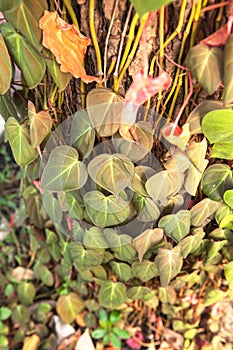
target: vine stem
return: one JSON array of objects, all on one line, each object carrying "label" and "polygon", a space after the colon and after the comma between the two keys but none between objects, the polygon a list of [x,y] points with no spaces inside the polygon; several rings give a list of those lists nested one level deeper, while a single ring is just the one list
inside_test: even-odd
[{"label": "vine stem", "polygon": [[[102,62],[101,57],[100,50],[96,34],[94,23],[94,12],[95,0],[90,0],[89,3],[89,23],[90,31],[94,47],[96,55],[97,63],[98,74],[97,74],[101,79],[103,74],[102,69]],[[98,86],[102,86],[101,82]]]},{"label": "vine stem", "polygon": [[78,30],[79,30],[79,25],[74,11],[69,0],[63,0],[63,2],[71,18],[73,23]]}]

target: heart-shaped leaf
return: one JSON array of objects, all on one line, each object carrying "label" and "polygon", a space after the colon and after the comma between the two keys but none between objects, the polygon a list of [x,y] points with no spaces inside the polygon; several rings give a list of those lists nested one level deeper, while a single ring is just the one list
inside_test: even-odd
[{"label": "heart-shaped leaf", "polygon": [[191,215],[191,224],[196,227],[203,226],[203,227],[209,222],[210,218],[216,211],[219,207],[219,203],[211,200],[212,199],[206,198],[205,198],[192,207],[190,211]]},{"label": "heart-shaped leaf", "polygon": [[164,229],[164,230],[166,234],[177,242],[178,242],[182,239],[189,233],[190,229],[190,211],[186,210],[180,210],[178,213],[174,214],[167,215],[161,218],[158,224],[159,227]]},{"label": "heart-shaped leaf", "polygon": [[91,227],[90,229],[85,231],[83,242],[86,248],[105,248],[105,249],[109,247],[109,245],[103,234],[103,230],[97,227]]},{"label": "heart-shaped leaf", "polygon": [[217,89],[221,83],[223,79],[223,51],[219,48],[215,47],[211,48],[204,44],[198,44],[190,49],[186,59],[186,63],[190,70],[193,76],[208,93],[211,96]]},{"label": "heart-shaped leaf", "polygon": [[10,117],[18,118],[18,115],[14,104],[9,90],[4,95],[0,95],[0,114],[5,117],[3,118],[6,120]]},{"label": "heart-shaped leaf", "polygon": [[116,198],[114,195],[106,196],[102,193],[98,191],[91,191],[86,193],[84,197],[84,202],[89,216],[94,225],[101,227],[107,227],[116,225],[121,223],[125,221],[128,217],[130,211],[129,204],[120,198]]},{"label": "heart-shaped leaf", "polygon": [[229,34],[224,49],[224,101],[225,105],[229,104],[233,102],[233,83],[231,74],[233,67],[233,62],[232,58],[233,52],[233,34]]},{"label": "heart-shaped leaf", "polygon": [[133,300],[137,300],[141,299],[147,301],[145,300],[149,300],[154,294],[154,291],[151,291],[148,287],[142,286],[138,286],[136,287],[132,287],[127,290],[127,296],[128,298]]},{"label": "heart-shaped leaf", "polygon": [[61,295],[58,299],[57,303],[56,308],[58,314],[65,323],[71,323],[76,317],[84,308],[84,303],[80,297],[75,293],[72,292],[66,295]]},{"label": "heart-shaped leaf", "polygon": [[177,193],[182,184],[183,178],[183,174],[176,171],[169,171],[165,170],[158,173],[149,178],[146,183],[146,189],[148,193],[152,198],[155,201],[162,201],[171,197]]},{"label": "heart-shaped leaf", "polygon": [[24,166],[32,162],[38,155],[37,151],[33,148],[30,141],[29,126],[30,125],[24,124],[20,125],[15,118],[11,117],[7,120],[7,121],[5,125],[6,134],[7,134],[13,153],[15,160],[19,166]]},{"label": "heart-shaped leaf", "polygon": [[116,94],[111,90],[107,88],[99,87],[101,88],[96,88],[91,90],[87,95],[86,101],[88,114],[90,118],[91,122],[93,126],[101,137],[111,136],[115,134],[119,128],[120,124],[121,116],[123,105],[121,102],[123,101],[123,98]]},{"label": "heart-shaped leaf", "polygon": [[145,13],[153,11],[172,2],[172,0],[157,0],[156,2],[153,0],[149,0],[142,2],[144,1],[138,0],[130,0],[133,5],[140,16],[142,18]]},{"label": "heart-shaped leaf", "polygon": [[77,151],[73,148],[65,145],[56,147],[51,153],[49,157],[48,162],[43,171],[41,179],[41,187],[46,190],[54,192],[65,191],[69,191],[80,188],[86,183],[87,177],[86,167],[82,162],[78,160],[79,156]]},{"label": "heart-shaped leaf", "polygon": [[202,191],[211,199],[217,201],[223,200],[223,196],[226,190],[231,189],[233,186],[233,175],[231,170],[228,165],[222,164],[214,164],[207,168],[204,173],[202,179],[201,183]]},{"label": "heart-shaped leaf", "polygon": [[160,211],[157,205],[151,198],[138,195],[135,194],[133,198],[133,204],[136,210],[138,215],[137,217],[139,221],[145,222],[156,221],[160,215]]},{"label": "heart-shaped leaf", "polygon": [[30,100],[28,103],[28,112],[30,128],[30,136],[32,145],[34,148],[38,147],[49,133],[51,131],[52,125],[52,120],[50,115],[49,112],[43,111],[41,111],[37,113],[34,105]]},{"label": "heart-shaped leaf", "polygon": [[88,168],[88,172],[92,179],[100,186],[111,193],[115,194],[119,194],[123,189],[129,185],[134,175],[134,166],[132,162],[128,158],[121,154],[116,153],[112,155],[108,154],[102,154],[96,157],[89,163]]},{"label": "heart-shaped leaf", "polygon": [[73,191],[69,192],[66,192],[65,195],[66,203],[68,208],[69,216],[74,219],[81,219],[81,221],[84,217],[84,206],[83,199],[79,192],[77,191]]},{"label": "heart-shaped leaf", "polygon": [[159,272],[160,280],[161,284],[164,288],[168,285],[172,278],[174,278],[180,271],[182,267],[183,263],[183,259],[181,255],[180,248],[180,246],[177,246],[171,250],[162,248],[159,248],[158,253],[157,259]]},{"label": "heart-shaped leaf", "polygon": [[141,262],[135,261],[132,266],[132,270],[134,277],[138,278],[139,279],[143,282],[149,281],[150,280],[159,275],[158,267],[156,262],[154,262],[147,260],[142,260]]},{"label": "heart-shaped leaf", "polygon": [[99,301],[101,305],[109,309],[112,309],[120,307],[125,301],[127,297],[126,294],[126,288],[124,284],[119,282],[105,281],[101,286],[100,290],[99,291]]},{"label": "heart-shaped leaf", "polygon": [[148,179],[156,173],[157,172],[153,169],[147,166],[138,166],[136,167],[135,168],[135,173],[131,182],[130,187],[131,188],[136,192],[143,196],[147,196],[148,194],[145,188],[145,184]]},{"label": "heart-shaped leaf", "polygon": [[202,128],[203,132],[207,138],[210,142],[211,143],[232,143],[233,141],[233,111],[228,109],[223,109],[225,110],[215,110],[208,113],[207,113],[203,119],[202,124]]},{"label": "heart-shaped leaf", "polygon": [[128,264],[120,262],[113,261],[109,263],[114,273],[124,282],[126,282],[133,277],[132,273],[131,268]]},{"label": "heart-shaped leaf", "polygon": [[187,152],[190,160],[191,160],[194,166],[201,172],[203,172],[205,168],[203,165],[203,161],[204,162],[207,150],[207,143],[206,138],[202,138],[204,139],[200,142],[196,142],[194,141],[190,142]]},{"label": "heart-shaped leaf", "polygon": [[102,263],[104,250],[100,249],[85,249],[83,245],[77,242],[71,242],[68,248],[73,261],[76,265],[78,269],[82,270],[86,270],[99,265]]},{"label": "heart-shaped leaf", "polygon": [[189,236],[181,240],[178,245],[181,249],[181,254],[183,258],[185,258],[191,253],[195,251],[198,247],[205,235],[205,233],[202,228],[200,229],[198,228],[196,233]]},{"label": "heart-shaped leaf", "polygon": [[154,228],[156,229],[148,229],[141,234],[133,240],[133,244],[136,249],[138,253],[138,258],[141,263],[142,260],[144,255],[151,247],[155,245],[162,240],[163,236],[163,230],[159,228]]},{"label": "heart-shaped leaf", "polygon": [[224,197],[223,197],[226,204],[232,209],[233,209],[233,189],[229,190],[228,190],[224,193]]},{"label": "heart-shaped leaf", "polygon": [[46,66],[44,58],[40,54],[22,35],[17,32],[11,24],[7,22],[1,25],[1,32],[6,42],[9,51],[15,62],[21,71],[29,89],[35,88],[39,84],[43,77],[45,73]]},{"label": "heart-shaped leaf", "polygon": [[73,117],[71,129],[71,139],[70,141],[72,146],[78,150],[82,157],[86,155],[93,148],[95,141],[95,133],[88,116],[86,112],[87,111],[81,110],[75,113]]},{"label": "heart-shaped leaf", "polygon": [[43,206],[51,219],[54,223],[61,223],[63,215],[62,210],[60,206],[58,201],[51,192],[45,191],[44,190],[43,197]]},{"label": "heart-shaped leaf", "polygon": [[46,0],[34,0],[32,7],[30,0],[20,0],[18,7],[9,8],[8,11],[4,12],[4,15],[10,23],[14,25],[17,30],[24,35],[37,50],[40,50],[42,46],[41,43],[42,36],[42,32],[38,24],[40,19],[44,12],[47,8],[47,4]]},{"label": "heart-shaped leaf", "polygon": [[186,174],[185,173],[184,187],[187,192],[193,196],[195,196],[197,189],[201,180],[202,176],[204,170],[207,166],[209,162],[209,161],[205,159],[202,164],[203,170],[203,171],[199,171],[193,164],[191,164]]},{"label": "heart-shaped leaf", "polygon": [[186,152],[183,152],[178,149],[177,149],[171,154],[171,158],[167,160],[164,164],[164,166],[167,170],[175,172],[179,172],[181,173],[185,171],[190,167],[191,163],[189,157],[188,157]]},{"label": "heart-shaped leaf", "polygon": [[5,42],[1,33],[0,34],[0,95],[5,94],[8,89],[9,89],[11,81],[12,76],[12,72],[11,61]]},{"label": "heart-shaped leaf", "polygon": [[211,157],[215,158],[228,159],[230,160],[233,159],[233,142],[231,143],[215,143],[213,146],[212,150]]}]

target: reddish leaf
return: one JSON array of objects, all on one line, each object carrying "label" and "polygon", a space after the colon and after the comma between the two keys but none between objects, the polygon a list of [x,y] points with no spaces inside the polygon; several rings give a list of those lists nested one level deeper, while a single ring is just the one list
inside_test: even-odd
[{"label": "reddish leaf", "polygon": [[95,81],[99,83],[100,79],[93,76],[88,76],[86,73],[82,63],[84,59],[87,47],[90,44],[91,40],[80,33],[80,31],[73,25],[67,23],[59,17],[57,12],[44,11],[44,16],[40,19],[39,23],[40,27],[43,31],[43,45],[47,48],[53,53],[56,58],[57,62],[61,64],[61,71],[66,73],[69,72],[76,78],[80,78],[86,83]]},{"label": "reddish leaf", "polygon": [[228,20],[228,21],[225,25],[209,36],[201,41],[200,43],[203,44],[205,44],[209,46],[214,47],[218,46],[225,45],[226,41],[228,37],[231,32],[233,21],[233,16],[231,15]]}]

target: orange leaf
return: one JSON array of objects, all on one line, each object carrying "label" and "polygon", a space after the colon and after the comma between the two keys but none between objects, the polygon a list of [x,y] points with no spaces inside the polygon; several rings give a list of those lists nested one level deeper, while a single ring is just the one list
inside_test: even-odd
[{"label": "orange leaf", "polygon": [[73,25],[69,24],[59,17],[57,12],[50,12],[46,10],[42,18],[40,19],[39,24],[40,27],[43,31],[43,45],[53,53],[58,63],[61,64],[61,71],[66,73],[69,72],[76,78],[81,78],[85,83],[94,82],[92,81],[100,82],[101,80],[93,76],[88,76],[83,66],[83,62],[85,55],[87,47],[90,44],[91,40],[80,33],[80,31]]},{"label": "orange leaf", "polygon": [[40,338],[37,334],[33,334],[33,335],[27,338],[25,338],[24,343],[22,350],[36,350],[38,347],[40,343]]}]

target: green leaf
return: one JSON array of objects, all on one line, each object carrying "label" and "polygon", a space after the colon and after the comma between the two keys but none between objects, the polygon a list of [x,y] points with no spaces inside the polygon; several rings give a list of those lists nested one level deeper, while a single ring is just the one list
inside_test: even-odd
[{"label": "green leaf", "polygon": [[167,288],[160,287],[159,290],[159,300],[163,303],[165,303],[174,304],[176,300],[176,292],[174,288],[170,286],[165,287]]},{"label": "green leaf", "polygon": [[81,219],[81,221],[84,217],[84,206],[83,199],[79,192],[77,191],[71,191],[65,193],[66,204],[67,204],[69,215],[72,219]]},{"label": "green leaf", "polygon": [[12,77],[12,70],[11,61],[5,42],[1,33],[0,34],[0,95],[5,94],[10,87],[10,85]]},{"label": "green leaf", "polygon": [[138,193],[143,196],[147,196],[148,194],[146,190],[145,185],[146,182],[151,176],[155,175],[156,171],[153,169],[149,167],[145,166],[138,166],[136,167],[135,168],[135,173],[132,180],[130,185],[129,186],[131,189],[137,193]]},{"label": "green leaf", "polygon": [[21,0],[1,0],[0,5],[0,11],[6,11],[15,9],[19,4]]},{"label": "green leaf", "polygon": [[138,236],[133,240],[133,244],[138,253],[138,258],[141,263],[142,260],[144,255],[151,247],[155,245],[162,240],[163,236],[163,230],[159,228],[154,228],[156,229],[148,229]]},{"label": "green leaf", "polygon": [[58,314],[65,323],[71,323],[79,313],[83,310],[85,305],[84,304],[83,300],[75,293],[72,292],[67,295],[61,295],[58,299],[57,303],[56,308]]},{"label": "green leaf", "polygon": [[210,219],[217,210],[219,207],[219,203],[211,200],[212,199],[206,198],[205,198],[192,207],[190,211],[191,215],[191,225],[197,227],[202,226],[204,227],[210,220]]},{"label": "green leaf", "polygon": [[95,339],[99,339],[103,338],[106,334],[107,333],[107,329],[103,328],[98,328],[94,330],[91,334],[92,338]]},{"label": "green leaf", "polygon": [[127,331],[123,329],[120,329],[115,327],[114,326],[113,331],[119,338],[124,339],[129,339],[131,336],[128,331]]},{"label": "green leaf", "polygon": [[111,324],[115,324],[120,321],[121,317],[121,314],[119,310],[112,310],[110,313],[109,318],[109,322],[110,320]]},{"label": "green leaf", "polygon": [[111,333],[110,336],[110,340],[112,344],[115,348],[117,348],[121,349],[121,342],[117,335],[116,335],[113,333]]},{"label": "green leaf", "polygon": [[69,245],[69,251],[73,261],[80,270],[86,270],[99,265],[102,263],[103,257],[103,251],[100,249],[85,249],[80,243],[76,242],[71,242]]},{"label": "green leaf", "polygon": [[38,155],[37,151],[32,147],[30,142],[29,127],[27,124],[24,124],[20,125],[15,118],[11,117],[7,120],[7,121],[5,125],[5,129],[10,143],[15,160],[19,166],[24,166],[32,162]]},{"label": "green leaf", "polygon": [[203,171],[200,172],[193,164],[191,164],[186,174],[185,173],[184,187],[187,192],[193,196],[197,195],[196,194],[196,192],[202,177],[204,169],[206,168],[209,162],[208,160],[203,160]]},{"label": "green leaf", "polygon": [[8,11],[4,12],[4,15],[11,24],[31,42],[37,50],[40,50],[42,46],[41,40],[42,38],[42,32],[39,26],[39,19],[43,16],[44,10],[48,9],[46,0],[34,0],[32,7],[31,0],[20,0],[18,7],[9,8]]},{"label": "green leaf", "polygon": [[89,216],[94,225],[100,227],[104,227],[113,226],[125,221],[128,217],[130,211],[128,203],[123,200],[112,195],[106,196],[99,191],[90,191],[85,194],[83,199]]},{"label": "green leaf", "polygon": [[9,89],[4,95],[0,95],[0,113],[4,118],[6,121],[9,117],[13,117],[18,118],[17,112],[12,100],[12,99]]},{"label": "green leaf", "polygon": [[178,213],[174,214],[167,215],[161,218],[158,224],[159,227],[163,228],[166,234],[170,237],[177,242],[178,242],[182,239],[187,235],[189,234],[190,228],[190,220],[191,214],[190,216],[190,211],[186,210],[180,210]]},{"label": "green leaf", "polygon": [[229,243],[228,242],[227,240],[222,240],[224,241],[216,242],[210,241],[207,246],[207,250],[206,257],[204,263],[207,264],[211,264],[211,263],[213,259],[222,248],[224,246]]},{"label": "green leaf", "polygon": [[152,296],[154,293],[154,291],[151,291],[148,287],[142,286],[135,286],[137,287],[132,287],[127,290],[127,296],[129,299],[136,300],[142,299],[143,300],[148,300],[148,298],[152,297]]},{"label": "green leaf", "polygon": [[132,270],[134,277],[138,278],[139,279],[143,282],[149,281],[150,280],[159,275],[158,267],[156,262],[154,262],[147,260],[142,260],[141,262],[135,261],[132,266]]},{"label": "green leaf", "polygon": [[112,229],[105,229],[104,231],[104,235],[111,249],[114,253],[115,258],[119,259],[120,260],[128,262],[131,262],[136,259],[137,253],[132,243],[132,239],[130,236],[122,234],[123,235],[119,235]]},{"label": "green leaf", "polygon": [[115,274],[124,282],[126,282],[133,277],[132,273],[131,268],[128,264],[124,263],[121,262],[121,263],[115,261],[111,261],[113,262],[110,262],[110,266]]},{"label": "green leaf", "polygon": [[123,102],[123,98],[116,94],[111,90],[107,88],[101,87],[97,87],[99,88],[92,89],[87,95],[86,101],[88,114],[90,119],[93,126],[101,137],[111,136],[116,133],[119,128],[120,124],[121,116],[123,105],[122,100]]},{"label": "green leaf", "polygon": [[233,177],[231,169],[227,165],[223,164],[214,164],[207,168],[204,173],[202,178],[201,185],[202,191],[211,199],[215,201],[219,201],[223,199],[223,196],[226,190],[231,189],[233,186]]},{"label": "green leaf", "polygon": [[203,119],[202,124],[202,129],[204,134],[210,142],[211,143],[230,143],[231,145],[233,138],[233,111],[229,109],[224,109],[222,110],[215,110],[208,113],[207,113]]},{"label": "green leaf", "polygon": [[54,282],[54,278],[53,275],[49,269],[44,265],[39,262],[37,262],[37,263],[34,267],[34,271],[37,277],[37,278],[41,279],[41,280],[45,285],[50,287],[53,286]]},{"label": "green leaf", "polygon": [[204,298],[204,305],[207,307],[218,302],[223,300],[227,295],[227,292],[223,292],[222,290],[219,290],[215,288],[210,288],[206,290]]},{"label": "green leaf", "polygon": [[191,141],[188,147],[187,153],[189,158],[194,166],[201,172],[203,172],[206,166],[207,165],[203,166],[203,162],[205,161],[205,158],[207,150],[207,142],[206,138],[203,138],[203,140],[201,142]]},{"label": "green leaf", "polygon": [[60,206],[58,201],[51,192],[45,191],[44,190],[42,203],[51,220],[55,223],[61,223],[63,216],[62,210]]},{"label": "green leaf", "polygon": [[2,306],[1,308],[0,306],[0,320],[4,321],[8,319],[11,315],[12,313],[11,309]]},{"label": "green leaf", "polygon": [[225,216],[221,221],[219,225],[220,228],[227,228],[231,230],[233,230],[233,214],[229,214]]},{"label": "green leaf", "polygon": [[30,221],[31,224],[35,224],[38,228],[43,229],[48,218],[45,210],[42,205],[42,198],[41,196],[35,188],[34,186],[30,185],[24,190],[23,195],[24,200],[28,215],[29,215]]},{"label": "green leaf", "polygon": [[182,267],[183,263],[183,259],[181,255],[180,248],[180,246],[177,246],[171,250],[162,248],[159,248],[157,257],[159,273],[161,285],[165,288],[168,285],[172,278],[174,278],[180,271]]},{"label": "green leaf", "polygon": [[87,112],[83,110],[80,110],[75,113],[72,120],[71,133],[71,139],[70,141],[72,146],[78,150],[82,157],[86,155],[93,148],[95,141],[95,132],[90,122]]},{"label": "green leaf", "polygon": [[125,302],[126,298],[126,289],[125,285],[119,282],[105,281],[101,286],[99,292],[99,300],[101,305],[107,308],[111,309],[119,307]]},{"label": "green leaf", "polygon": [[188,54],[186,59],[186,63],[192,74],[192,75],[208,93],[211,96],[217,89],[221,83],[223,79],[223,52],[220,48],[216,47],[210,48],[204,44],[198,44],[191,48]]},{"label": "green leaf", "polygon": [[231,143],[215,143],[212,148],[212,150],[211,157],[215,158],[228,159],[233,159],[233,142]]},{"label": "green leaf", "polygon": [[229,262],[224,268],[224,273],[227,280],[229,284],[230,289],[233,289],[233,261]]},{"label": "green leaf", "polygon": [[29,321],[30,319],[30,315],[29,311],[27,307],[23,305],[17,305],[17,306],[13,308],[12,312],[12,316],[11,317],[14,323],[19,325],[22,326],[26,325]]},{"label": "green leaf", "polygon": [[50,115],[49,112],[45,111],[41,111],[37,113],[34,104],[30,101],[28,101],[28,111],[30,130],[30,135],[31,143],[34,148],[38,147],[49,133],[50,133],[52,126],[52,120]]},{"label": "green leaf", "polygon": [[105,249],[109,247],[109,245],[103,234],[103,230],[97,227],[91,227],[90,229],[85,231],[84,238],[83,242],[86,248],[103,248]]},{"label": "green leaf", "polygon": [[233,209],[233,190],[228,190],[224,193],[224,197],[223,198],[225,203],[232,209]]},{"label": "green leaf", "polygon": [[102,154],[96,157],[89,163],[88,168],[88,172],[91,177],[98,185],[102,187],[106,190],[113,194],[119,194],[123,189],[129,185],[134,175],[134,166],[132,162],[128,158],[121,154],[115,154],[111,155],[109,154]]},{"label": "green leaf", "polygon": [[24,305],[30,305],[33,303],[35,295],[36,295],[36,290],[34,286],[31,282],[26,282],[24,281],[20,283],[17,288],[17,292],[21,303]]},{"label": "green leaf", "polygon": [[44,76],[46,67],[44,58],[38,52],[21,34],[17,33],[13,27],[10,23],[3,23],[0,28],[3,36],[7,45],[9,51],[15,62],[21,71],[26,82],[29,88],[30,89],[35,88],[40,82]]},{"label": "green leaf", "polygon": [[231,74],[233,67],[233,62],[232,58],[233,54],[233,35],[231,34],[229,35],[228,35],[226,43],[224,49],[224,104],[229,104],[233,102],[233,82]]},{"label": "green leaf", "polygon": [[143,17],[143,15],[147,13],[155,10],[172,2],[172,0],[155,0],[157,1],[151,0],[142,1],[140,0],[130,0],[136,10],[141,18]]},{"label": "green leaf", "polygon": [[56,147],[51,153],[49,157],[48,162],[43,171],[41,179],[41,187],[45,190],[56,192],[63,191],[69,191],[81,188],[86,182],[87,178],[87,173],[85,165],[80,161],[78,160],[79,156],[77,151],[73,148],[65,145]]},{"label": "green leaf", "polygon": [[186,258],[189,254],[193,252],[197,249],[205,235],[205,231],[204,233],[203,229],[196,229],[198,230],[197,233],[196,233],[185,238],[180,241],[178,245],[181,249],[181,254],[183,258]]},{"label": "green leaf", "polygon": [[51,52],[51,51],[44,48],[43,47],[43,52],[47,58],[45,58],[46,65],[50,74],[51,74],[53,80],[58,87],[60,92],[64,90],[66,90],[65,89],[69,83],[72,77],[73,76],[69,73],[65,73],[61,71],[60,66],[57,62],[55,57]]},{"label": "green leaf", "polygon": [[176,194],[181,186],[181,183],[183,179],[183,176],[177,172],[164,170],[158,173],[149,178],[146,183],[146,189],[148,193],[156,203],[156,201],[161,201],[170,197],[171,197]]},{"label": "green leaf", "polygon": [[159,217],[160,215],[160,211],[157,205],[151,198],[142,196],[138,194],[134,194],[133,200],[132,202],[136,210],[138,215],[137,218],[139,221],[146,222],[156,221]]}]

